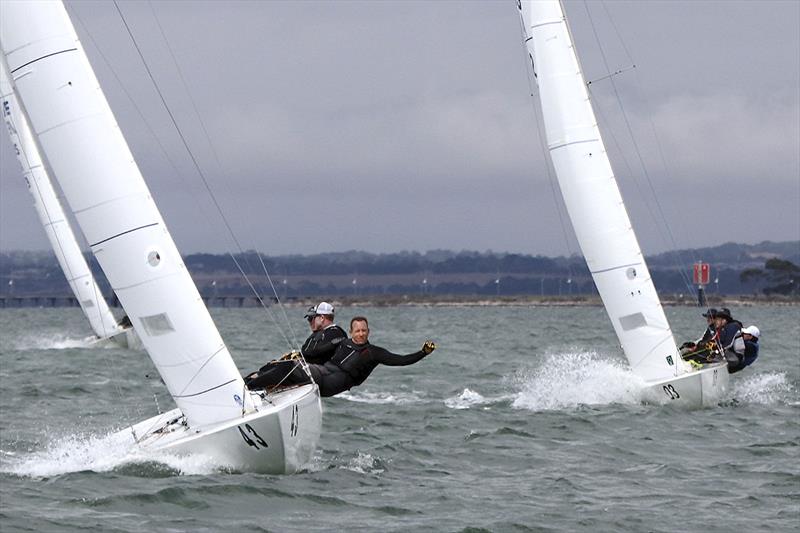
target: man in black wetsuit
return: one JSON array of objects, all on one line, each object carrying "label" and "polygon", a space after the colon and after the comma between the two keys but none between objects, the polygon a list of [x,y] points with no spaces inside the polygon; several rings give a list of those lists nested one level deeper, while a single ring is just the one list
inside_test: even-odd
[{"label": "man in black wetsuit", "polygon": [[332,357],[339,343],[347,339],[347,333],[340,327],[333,322],[335,310],[331,303],[321,302],[317,306],[310,308],[305,316],[311,328],[312,332],[301,348],[300,352],[308,363],[314,363],[323,364]]},{"label": "man in black wetsuit", "polygon": [[[323,364],[308,364],[308,370],[319,387],[321,396],[328,397],[336,395],[362,383],[380,363],[389,366],[404,366],[416,363],[435,350],[436,346],[432,341],[426,341],[420,351],[407,355],[399,355],[369,343],[368,337],[369,333],[368,322],[365,317],[357,316],[352,319],[350,325],[351,338],[340,344],[332,358]],[[278,361],[261,368],[258,373],[245,378],[245,383],[249,389],[264,388],[268,390],[278,385],[297,385],[311,382],[299,361]]]}]

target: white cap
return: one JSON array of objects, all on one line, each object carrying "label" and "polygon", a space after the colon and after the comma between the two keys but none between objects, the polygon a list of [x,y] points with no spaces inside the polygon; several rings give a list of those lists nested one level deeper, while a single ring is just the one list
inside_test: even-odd
[{"label": "white cap", "polygon": [[317,315],[334,315],[335,311],[333,306],[327,302],[320,302],[316,307],[315,311]]},{"label": "white cap", "polygon": [[760,332],[759,328],[753,325],[745,327],[741,330],[743,334],[749,334],[757,338],[760,338]]}]

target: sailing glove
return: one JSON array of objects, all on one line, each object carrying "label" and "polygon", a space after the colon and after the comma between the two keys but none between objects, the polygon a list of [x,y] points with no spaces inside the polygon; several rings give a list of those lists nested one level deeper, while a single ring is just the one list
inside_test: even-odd
[{"label": "sailing glove", "polygon": [[426,355],[430,354],[431,353],[436,349],[436,345],[433,341],[429,340],[426,340],[422,347],[422,352]]}]

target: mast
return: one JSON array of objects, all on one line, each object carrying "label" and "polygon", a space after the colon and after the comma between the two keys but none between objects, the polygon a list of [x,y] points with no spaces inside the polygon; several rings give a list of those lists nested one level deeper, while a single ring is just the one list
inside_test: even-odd
[{"label": "mast", "polygon": [[33,198],[34,206],[59,264],[66,277],[71,289],[97,337],[106,338],[113,336],[121,331],[100,290],[83,255],[45,168],[39,150],[33,137],[24,110],[20,107],[4,58],[0,58],[0,100],[2,104],[2,114],[29,190]]},{"label": "mast", "polygon": [[675,376],[682,368],[683,363],[626,210],[603,143],[580,66],[561,5],[558,0],[526,0],[519,3],[528,48],[538,85],[549,152],[572,225],[594,281],[624,352],[634,372],[649,382]]},{"label": "mast", "polygon": [[3,0],[0,6],[0,44],[20,99],[28,115],[33,131],[87,241],[173,398],[193,428],[236,418],[254,407],[241,377],[190,276],[143,179],[96,78],[63,4],[59,1],[33,2]]}]

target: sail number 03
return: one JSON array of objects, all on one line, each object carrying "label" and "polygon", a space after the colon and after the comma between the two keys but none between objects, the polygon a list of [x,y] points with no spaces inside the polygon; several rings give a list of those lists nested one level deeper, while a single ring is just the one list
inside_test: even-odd
[{"label": "sail number 03", "polygon": [[673,386],[672,384],[668,384],[663,386],[663,389],[665,393],[669,396],[671,400],[679,399],[680,395],[677,391]]}]

